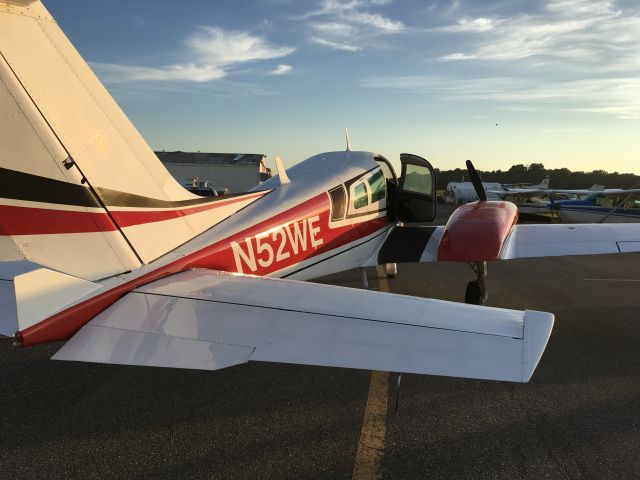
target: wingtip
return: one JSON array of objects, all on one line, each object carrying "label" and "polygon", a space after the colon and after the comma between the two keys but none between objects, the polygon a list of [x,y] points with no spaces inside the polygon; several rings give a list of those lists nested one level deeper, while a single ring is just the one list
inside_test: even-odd
[{"label": "wingtip", "polygon": [[545,350],[553,328],[555,318],[553,314],[539,311],[525,310],[524,325],[523,367],[523,373],[522,382],[528,382],[533,374]]}]

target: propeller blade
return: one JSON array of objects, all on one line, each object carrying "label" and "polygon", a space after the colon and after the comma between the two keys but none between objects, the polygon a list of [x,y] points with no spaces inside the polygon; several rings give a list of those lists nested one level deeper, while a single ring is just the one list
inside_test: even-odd
[{"label": "propeller blade", "polygon": [[479,200],[482,201],[487,201],[487,195],[482,184],[480,177],[475,168],[470,160],[466,160],[466,165],[470,178],[475,190]]}]

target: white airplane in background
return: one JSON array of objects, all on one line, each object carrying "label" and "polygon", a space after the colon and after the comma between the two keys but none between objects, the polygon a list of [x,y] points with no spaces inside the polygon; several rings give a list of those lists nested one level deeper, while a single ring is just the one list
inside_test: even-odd
[{"label": "white airplane in background", "polygon": [[[316,155],[285,171],[278,161],[279,175],[245,194],[203,198],[189,193],[171,177],[38,0],[10,0],[0,13],[0,332],[12,336],[20,347],[66,340],[54,359],[213,370],[254,360],[419,373],[523,382],[530,378],[545,348],[555,318],[551,313],[509,310],[309,283],[300,281],[352,268],[399,262],[455,261],[472,263],[477,270],[476,297],[483,297],[486,261],[527,257],[640,251],[640,225],[516,225],[518,210],[512,203],[479,201],[459,208],[445,226],[422,226],[435,218],[434,173],[428,161],[403,153],[399,178],[385,157],[367,152],[344,151]],[[469,162],[471,178],[480,182]]]},{"label": "white airplane in background", "polygon": [[526,184],[520,188],[513,187],[513,184],[503,184],[503,190],[510,192],[519,191],[540,190],[545,190],[549,188],[550,180],[550,176],[548,173],[539,184],[533,185],[528,185]]},{"label": "white airplane in background", "polygon": [[488,189],[487,192],[502,199],[510,199],[514,198],[523,199],[539,196],[546,196],[550,197],[559,196],[570,196],[573,198],[591,194],[595,192],[601,192],[606,190],[604,186],[597,184],[588,189],[555,189],[549,188],[550,180],[550,175],[546,175],[540,184],[527,186],[519,188],[515,188],[503,185],[503,189]]},{"label": "white airplane in background", "polygon": [[[444,194],[444,203],[453,204],[463,204],[479,200],[474,185],[470,182],[449,182],[446,187]],[[496,182],[482,182],[483,190],[488,191],[501,188],[500,184]],[[498,199],[499,197],[495,196],[491,196],[488,198]]]}]

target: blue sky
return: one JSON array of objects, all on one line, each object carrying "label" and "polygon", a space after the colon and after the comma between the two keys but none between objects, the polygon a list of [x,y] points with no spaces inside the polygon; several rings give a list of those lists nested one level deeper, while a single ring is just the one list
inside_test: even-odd
[{"label": "blue sky", "polygon": [[511,164],[540,162],[551,168],[640,172],[640,6],[637,2],[587,0],[510,1],[324,0],[297,2],[291,0],[221,1],[155,1],[44,0],[47,7],[153,148],[229,152],[251,152],[282,156],[289,165],[319,152],[344,149],[343,128],[349,128],[353,149],[376,151],[394,160],[403,151],[424,156],[443,169],[462,167],[470,157],[480,169],[508,168]]}]

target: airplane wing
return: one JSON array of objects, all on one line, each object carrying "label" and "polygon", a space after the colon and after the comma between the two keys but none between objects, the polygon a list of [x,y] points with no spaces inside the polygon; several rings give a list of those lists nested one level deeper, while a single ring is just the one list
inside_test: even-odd
[{"label": "airplane wing", "polygon": [[640,194],[640,189],[635,188],[637,189],[607,189],[599,191],[589,191],[589,193],[601,193],[605,195],[609,195],[630,194]]},{"label": "airplane wing", "polygon": [[540,195],[567,194],[576,195],[585,195],[595,193],[598,191],[590,190],[574,190],[552,189],[511,189],[507,190],[488,190],[487,193],[499,196],[502,198],[507,197],[530,197]]},{"label": "airplane wing", "polygon": [[542,193],[547,193],[549,189],[531,189],[511,188],[513,189],[499,190],[487,190],[487,193],[495,195],[502,197],[511,196],[533,196]]},{"label": "airplane wing", "polygon": [[626,223],[624,224],[541,224],[516,225],[505,242],[500,253],[500,259],[528,258],[535,257],[622,253],[640,252],[640,224]]},{"label": "airplane wing", "polygon": [[486,222],[466,225],[464,230],[457,228],[456,221],[446,226],[428,227],[401,226],[390,231],[380,248],[363,266],[371,266],[389,263],[451,261],[469,262],[538,257],[640,252],[640,223],[614,224],[538,224],[510,225],[502,231],[493,224]]},{"label": "airplane wing", "polygon": [[252,360],[417,373],[523,382],[528,381],[544,350],[553,325],[553,315],[549,313],[481,307],[436,300],[303,282],[226,273],[208,270],[191,270],[153,282],[126,295],[83,327],[55,354],[54,359],[105,363],[213,370],[243,363]]},{"label": "airplane wing", "polygon": [[519,189],[497,190],[487,190],[487,193],[496,195],[503,198],[509,196],[525,197],[543,194],[547,195],[560,194],[583,195],[587,195],[595,193],[600,193],[606,195],[631,194],[640,194],[640,189],[592,189]]}]

